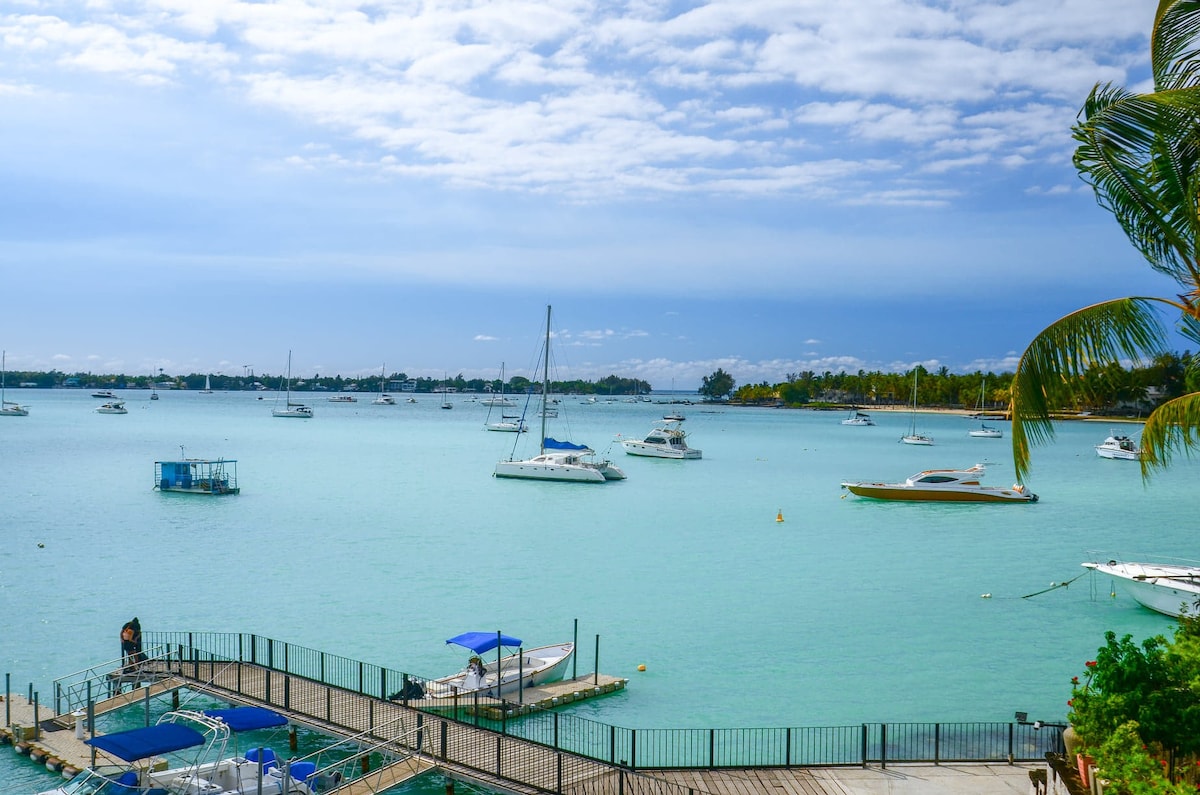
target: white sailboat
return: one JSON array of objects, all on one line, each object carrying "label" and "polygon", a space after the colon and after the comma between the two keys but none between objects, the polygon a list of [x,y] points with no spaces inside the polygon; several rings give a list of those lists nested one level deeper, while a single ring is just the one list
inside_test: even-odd
[{"label": "white sailboat", "polygon": [[[1002,432],[998,429],[988,425],[981,421],[980,428],[969,430],[967,435],[977,438],[1002,438]],[[977,408],[975,414],[971,417],[982,420],[985,416],[986,378],[981,382],[981,391]]]},{"label": "white sailboat", "polygon": [[395,405],[395,399],[385,391],[387,379],[386,374],[386,364],[383,364],[381,370],[380,396],[371,402],[376,405]]},{"label": "white sailboat", "polygon": [[28,409],[15,402],[7,401],[4,395],[4,382],[6,370],[6,352],[0,352],[0,416],[28,416]]},{"label": "white sailboat", "polygon": [[449,410],[453,409],[453,403],[449,400],[450,389],[448,375],[444,373],[444,381],[442,394],[443,394],[442,402],[440,408],[445,410]]},{"label": "white sailboat", "polygon": [[292,352],[289,350],[288,358],[287,373],[285,380],[286,388],[286,405],[282,408],[277,407],[272,409],[272,416],[286,418],[311,418],[313,415],[313,409],[304,404],[291,401],[290,394],[291,368],[291,356]]},{"label": "white sailboat", "polygon": [[211,388],[210,380],[210,376],[206,374],[206,379],[204,388],[199,392],[202,394],[213,394],[213,390]]},{"label": "white sailboat", "polygon": [[[542,410],[539,454],[529,459],[500,461],[495,465],[494,477],[553,481],[602,483],[611,480],[625,479],[626,475],[620,468],[608,461],[595,461],[593,451],[587,446],[558,441],[546,436],[546,412]],[[546,336],[544,346],[542,399],[544,408],[550,393],[549,359],[551,307],[547,305]]]},{"label": "white sailboat", "polygon": [[505,369],[503,361],[500,372],[500,393],[498,397],[494,395],[483,402],[489,406],[487,417],[485,419],[485,429],[489,431],[519,433],[526,432],[528,428],[523,419],[523,413],[521,417],[502,415],[501,421],[495,422],[490,421],[492,407],[499,406],[511,407],[517,405],[504,396],[504,375]]},{"label": "white sailboat", "polygon": [[912,412],[909,433],[901,438],[901,442],[912,445],[923,445],[927,446],[935,444],[933,438],[927,435],[919,434],[916,427],[917,417],[917,396],[918,370],[914,368],[914,380],[912,398]]}]

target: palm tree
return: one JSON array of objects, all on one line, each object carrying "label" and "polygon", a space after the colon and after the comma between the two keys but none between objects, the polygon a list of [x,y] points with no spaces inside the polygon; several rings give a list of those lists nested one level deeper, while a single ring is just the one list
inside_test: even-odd
[{"label": "palm tree", "polygon": [[[1124,360],[1147,361],[1165,352],[1167,336],[1161,313],[1177,314],[1179,332],[1200,344],[1200,49],[1200,4],[1195,0],[1160,0],[1150,40],[1154,91],[1138,95],[1108,83],[1094,86],[1072,131],[1077,143],[1073,162],[1084,181],[1093,186],[1099,205],[1111,213],[1152,268],[1174,279],[1183,289],[1177,297],[1136,296],[1102,302],[1067,315],[1040,332],[1022,355],[1012,386],[1013,454],[1018,480],[1030,471],[1030,446],[1053,439],[1050,409],[1069,402],[1083,390],[1085,372]],[[1169,466],[1173,453],[1200,449],[1200,391],[1166,401],[1148,416],[1141,438],[1143,478]],[[1186,366],[1194,371],[1200,364],[1193,355]]]}]

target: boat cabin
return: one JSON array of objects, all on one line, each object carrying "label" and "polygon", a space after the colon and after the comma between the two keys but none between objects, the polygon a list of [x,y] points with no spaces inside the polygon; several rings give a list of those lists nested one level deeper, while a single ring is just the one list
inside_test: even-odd
[{"label": "boat cabin", "polygon": [[155,489],[165,492],[213,495],[238,494],[240,489],[237,483],[236,460],[228,459],[186,459],[178,461],[155,461]]}]

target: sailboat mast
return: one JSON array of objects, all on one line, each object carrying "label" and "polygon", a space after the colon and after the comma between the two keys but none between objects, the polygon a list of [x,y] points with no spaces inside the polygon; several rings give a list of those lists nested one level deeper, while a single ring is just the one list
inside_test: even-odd
[{"label": "sailboat mast", "polygon": [[543,373],[544,377],[541,425],[541,434],[539,443],[540,453],[544,455],[545,449],[544,445],[546,433],[546,418],[548,403],[548,398],[550,381],[548,369],[549,359],[551,306],[547,305],[547,310],[546,333],[544,349],[544,356]]}]

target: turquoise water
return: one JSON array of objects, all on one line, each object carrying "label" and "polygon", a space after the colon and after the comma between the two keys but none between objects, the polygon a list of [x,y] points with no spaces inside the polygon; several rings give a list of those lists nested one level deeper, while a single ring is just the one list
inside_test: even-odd
[{"label": "turquoise water", "polygon": [[[1098,459],[1092,449],[1110,430],[1098,423],[1063,423],[1056,444],[1036,450],[1030,487],[1043,498],[1035,505],[948,505],[881,503],[844,496],[843,479],[899,479],[920,469],[992,462],[987,481],[1002,486],[1013,482],[1008,440],[970,439],[964,418],[923,414],[918,427],[938,440],[929,448],[900,445],[909,415],[876,410],[877,427],[844,427],[838,413],[686,406],[689,443],[705,452],[701,461],[646,460],[611,451],[630,479],[597,486],[498,480],[490,476],[495,461],[508,456],[515,436],[483,431],[487,408],[457,395],[455,410],[443,411],[433,395],[390,407],[315,401],[312,421],[271,418],[271,401],[252,393],[127,393],[128,416],[100,416],[84,391],[10,391],[32,414],[0,420],[0,527],[0,608],[8,623],[0,645],[0,663],[16,690],[49,693],[51,680],[117,655],[120,625],[136,614],[145,629],[250,632],[430,677],[457,669],[464,656],[442,641],[466,629],[501,630],[535,645],[569,640],[579,619],[579,672],[593,670],[598,634],[600,671],[631,679],[626,691],[571,708],[577,714],[631,728],[855,725],[863,722],[1010,720],[1017,709],[1044,721],[1065,716],[1070,680],[1095,653],[1107,629],[1140,637],[1169,631],[1172,623],[1086,575],[1067,588],[1021,598],[1081,574],[1080,562],[1098,557],[1180,556],[1194,558],[1195,466],[1186,462],[1144,487],[1136,464]],[[549,434],[605,448],[618,434],[642,436],[668,406],[643,403],[582,404],[568,396]],[[178,457],[181,444],[188,457],[236,457],[242,494],[221,499],[153,492],[153,461]],[[53,777],[0,749],[0,793],[28,793]],[[537,431],[522,436],[517,454],[528,455]]]}]

